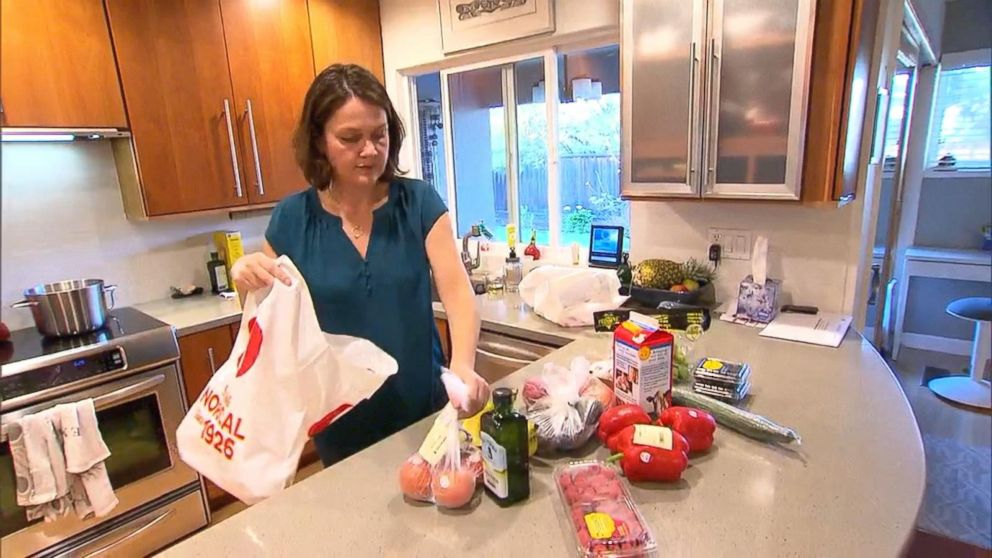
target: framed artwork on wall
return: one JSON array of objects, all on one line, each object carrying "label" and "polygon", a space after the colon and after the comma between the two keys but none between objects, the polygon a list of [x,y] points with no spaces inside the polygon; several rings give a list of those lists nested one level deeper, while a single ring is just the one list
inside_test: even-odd
[{"label": "framed artwork on wall", "polygon": [[440,17],[443,52],[447,54],[554,31],[555,27],[553,0],[438,0]]}]

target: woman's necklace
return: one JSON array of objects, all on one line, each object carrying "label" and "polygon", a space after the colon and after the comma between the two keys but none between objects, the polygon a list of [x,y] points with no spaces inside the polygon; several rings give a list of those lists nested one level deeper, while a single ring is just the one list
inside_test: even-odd
[{"label": "woman's necklace", "polygon": [[360,238],[364,233],[364,231],[356,224],[352,224],[352,236],[356,239]]}]

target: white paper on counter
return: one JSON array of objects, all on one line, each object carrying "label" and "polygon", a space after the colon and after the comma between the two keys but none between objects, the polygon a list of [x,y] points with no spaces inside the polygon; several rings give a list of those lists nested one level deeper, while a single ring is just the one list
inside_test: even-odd
[{"label": "white paper on counter", "polygon": [[838,347],[842,341],[852,321],[852,317],[848,315],[820,312],[816,315],[796,313],[780,313],[760,334],[761,336],[802,342],[833,347]]}]

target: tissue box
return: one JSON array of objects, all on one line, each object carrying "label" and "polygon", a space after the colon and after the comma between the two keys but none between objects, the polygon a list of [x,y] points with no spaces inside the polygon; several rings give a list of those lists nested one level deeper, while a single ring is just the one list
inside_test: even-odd
[{"label": "tissue box", "polygon": [[780,288],[780,280],[768,279],[762,284],[758,284],[753,280],[753,276],[749,275],[740,283],[736,316],[763,323],[769,323],[774,319],[777,313],[777,299]]}]

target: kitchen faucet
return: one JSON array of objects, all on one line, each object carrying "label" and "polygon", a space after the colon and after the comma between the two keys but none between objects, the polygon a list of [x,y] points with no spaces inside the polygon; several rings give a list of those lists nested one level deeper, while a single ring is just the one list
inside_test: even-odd
[{"label": "kitchen faucet", "polygon": [[470,239],[474,237],[483,237],[491,241],[493,237],[482,221],[477,225],[472,225],[470,231],[462,236],[462,249],[461,256],[462,262],[468,272],[471,273],[471,271],[480,267],[479,245],[477,242],[474,258],[470,253],[468,245]]}]

